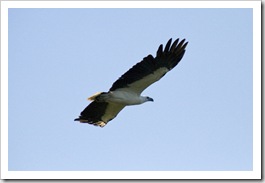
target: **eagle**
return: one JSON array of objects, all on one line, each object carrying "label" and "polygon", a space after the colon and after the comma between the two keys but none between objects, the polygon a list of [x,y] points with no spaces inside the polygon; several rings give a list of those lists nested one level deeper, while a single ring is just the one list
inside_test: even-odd
[{"label": "eagle", "polygon": [[152,84],[161,79],[165,74],[176,66],[181,60],[186,50],[185,49],[188,43],[184,39],[179,42],[179,38],[172,43],[172,37],[166,44],[164,50],[162,43],[158,48],[155,58],[150,54],[141,61],[136,64],[126,72],[119,78],[114,82],[108,92],[98,92],[87,99],[93,101],[81,112],[79,117],[74,120],[83,123],[91,124],[96,126],[103,127],[110,121],[115,118],[122,109],[127,106],[141,104],[150,101],[154,101],[151,97],[145,96],[141,96],[141,93],[148,87]]}]

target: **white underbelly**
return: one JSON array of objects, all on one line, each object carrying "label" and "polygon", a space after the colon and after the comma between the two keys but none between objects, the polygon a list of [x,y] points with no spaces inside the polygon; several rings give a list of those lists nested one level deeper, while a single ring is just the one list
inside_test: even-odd
[{"label": "white underbelly", "polygon": [[139,95],[133,93],[129,93],[124,91],[120,91],[116,90],[116,91],[111,92],[111,96],[108,100],[108,102],[121,103],[119,104],[130,105],[135,105],[140,104],[142,103],[139,97]]}]

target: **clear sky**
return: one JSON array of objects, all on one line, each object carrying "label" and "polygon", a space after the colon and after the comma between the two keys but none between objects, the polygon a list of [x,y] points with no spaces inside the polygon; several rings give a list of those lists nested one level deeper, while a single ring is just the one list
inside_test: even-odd
[{"label": "clear sky", "polygon": [[[8,166],[9,170],[165,170],[209,171],[252,170],[252,123],[252,55],[252,9],[234,9],[229,9],[9,9],[9,87],[9,93]],[[114,81],[121,75],[148,54],[155,54],[159,45],[167,42],[169,38],[185,38],[189,43],[182,61],[162,79],[145,90],[143,94],[151,97],[156,101],[137,106],[125,107],[117,117],[102,128],[73,121],[89,103],[86,98],[99,91],[108,91]]]}]

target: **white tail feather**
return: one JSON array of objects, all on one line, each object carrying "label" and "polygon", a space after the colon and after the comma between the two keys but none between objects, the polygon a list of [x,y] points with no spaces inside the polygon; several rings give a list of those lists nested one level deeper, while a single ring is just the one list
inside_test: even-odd
[{"label": "white tail feather", "polygon": [[98,92],[96,93],[90,97],[89,96],[88,100],[93,101],[97,98],[96,97],[103,93],[104,92]]}]

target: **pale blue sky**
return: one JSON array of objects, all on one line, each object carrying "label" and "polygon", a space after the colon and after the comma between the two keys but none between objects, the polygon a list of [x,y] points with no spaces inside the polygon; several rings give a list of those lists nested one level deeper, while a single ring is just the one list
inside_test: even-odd
[{"label": "pale blue sky", "polygon": [[[252,170],[252,55],[252,9],[9,9],[9,96],[8,165],[10,170],[192,170],[208,171],[213,170]],[[158,82],[142,93],[154,98],[155,102],[126,108],[104,128],[95,127],[73,121],[89,103],[86,98],[99,91],[107,91],[118,77],[148,54],[155,54],[159,45],[171,38],[186,38],[189,43],[186,53],[179,65]]]}]

